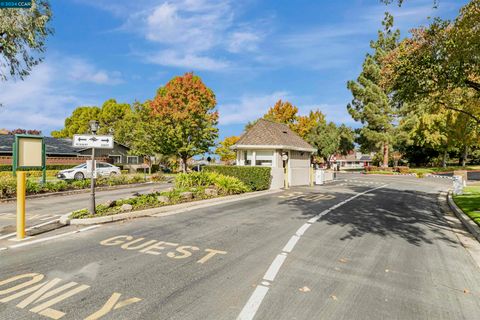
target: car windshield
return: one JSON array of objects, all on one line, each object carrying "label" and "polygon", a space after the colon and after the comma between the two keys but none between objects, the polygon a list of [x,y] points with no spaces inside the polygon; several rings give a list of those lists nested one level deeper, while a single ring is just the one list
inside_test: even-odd
[{"label": "car windshield", "polygon": [[84,163],[79,165],[78,165],[72,168],[73,169],[78,169],[85,168],[86,164]]}]

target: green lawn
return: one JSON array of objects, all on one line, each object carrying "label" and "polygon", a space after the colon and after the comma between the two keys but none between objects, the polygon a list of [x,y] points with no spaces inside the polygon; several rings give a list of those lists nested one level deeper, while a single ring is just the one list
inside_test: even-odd
[{"label": "green lawn", "polygon": [[472,186],[464,188],[464,194],[455,196],[453,198],[456,204],[476,223],[480,226],[480,186]]}]

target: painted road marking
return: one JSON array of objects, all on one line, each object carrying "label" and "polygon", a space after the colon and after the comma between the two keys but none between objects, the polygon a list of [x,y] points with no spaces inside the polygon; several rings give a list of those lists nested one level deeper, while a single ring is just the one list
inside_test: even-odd
[{"label": "painted road marking", "polygon": [[[277,255],[267,270],[262,280],[264,281],[268,281],[269,285],[275,278],[288,255],[295,246],[298,241],[307,229],[320,218],[331,211],[355,199],[360,196],[384,187],[388,185],[383,185],[357,194],[323,211],[309,220],[297,230],[296,235],[292,236],[282,250],[283,252]],[[252,320],[255,316],[259,308],[269,289],[269,286],[265,286],[263,283],[257,286],[237,318],[237,320]]]},{"label": "painted road marking", "polygon": [[287,198],[298,197],[304,194],[303,193],[303,192],[296,191],[294,192],[289,192],[282,195],[278,196],[278,198]]},{"label": "painted road marking", "polygon": [[292,236],[288,242],[282,250],[284,252],[290,253],[293,249],[300,238],[300,236],[295,235],[293,236]]},{"label": "painted road marking", "polygon": [[[27,273],[9,278],[0,282],[0,303],[8,303],[28,295],[30,295],[15,305],[17,308],[24,309],[30,305],[38,304],[28,311],[53,319],[60,319],[67,313],[51,308],[55,305],[90,288],[90,285],[80,284],[72,281],[59,286],[56,285],[69,280],[64,280],[60,278],[55,278],[47,282],[39,283],[46,277],[42,274],[36,273]],[[141,301],[142,299],[134,297],[119,301],[122,293],[114,292],[102,307],[85,318],[85,320],[96,320],[108,314],[113,311]],[[13,284],[8,288],[3,288],[7,284]],[[19,280],[24,281],[18,284]]]},{"label": "painted road marking", "polygon": [[280,254],[276,256],[276,257],[265,274],[263,278],[264,280],[269,281],[273,281],[275,278],[285,260],[287,256],[284,254]]},{"label": "painted road marking", "polygon": [[[144,254],[157,255],[161,255],[163,250],[168,249],[175,250],[173,251],[168,251],[165,255],[170,258],[175,259],[183,259],[191,257],[196,252],[200,251],[200,248],[196,246],[184,245],[179,245],[178,243],[153,240],[147,240],[144,238],[139,238],[135,239],[133,236],[125,235],[119,235],[100,241],[100,245],[107,246],[118,246],[124,250],[128,250],[137,251]],[[212,258],[217,255],[224,255],[228,253],[225,251],[206,248],[204,250],[204,254],[196,263],[203,264]]]},{"label": "painted road marking", "polygon": [[[37,228],[41,227],[54,222],[58,221],[58,219],[55,219],[50,221],[36,225],[33,226],[26,229],[26,231],[29,231],[34,229]],[[0,240],[8,238],[16,235],[16,232],[15,232],[13,233],[12,233],[0,236]]]},{"label": "painted road marking", "polygon": [[86,231],[100,227],[100,225],[95,225],[77,230],[56,235],[26,242],[9,246],[8,248],[11,249],[22,247],[34,244],[51,240],[56,239],[70,235],[77,233]]}]

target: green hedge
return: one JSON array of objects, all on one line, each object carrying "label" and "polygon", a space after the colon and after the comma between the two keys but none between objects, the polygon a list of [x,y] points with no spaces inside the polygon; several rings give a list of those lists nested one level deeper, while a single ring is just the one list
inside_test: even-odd
[{"label": "green hedge", "polygon": [[204,166],[202,170],[212,172],[216,172],[224,175],[236,177],[237,178],[248,186],[252,191],[266,190],[270,188],[271,178],[271,168],[269,167],[238,166],[219,166],[215,165],[213,166]]},{"label": "green hedge", "polygon": [[[58,165],[47,165],[47,170],[60,170],[69,169],[79,164],[62,165],[56,164]],[[10,165],[0,165],[0,171],[12,171],[12,166]],[[33,169],[31,170],[26,170],[29,171],[37,171]]]}]

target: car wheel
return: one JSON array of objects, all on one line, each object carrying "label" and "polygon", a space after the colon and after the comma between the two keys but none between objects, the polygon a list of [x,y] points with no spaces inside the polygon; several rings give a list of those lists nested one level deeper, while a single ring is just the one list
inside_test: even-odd
[{"label": "car wheel", "polygon": [[110,173],[110,176],[114,176],[117,175],[117,172],[114,171]]},{"label": "car wheel", "polygon": [[74,178],[76,180],[83,180],[84,178],[84,174],[80,172],[76,172],[78,173],[75,173]]}]

